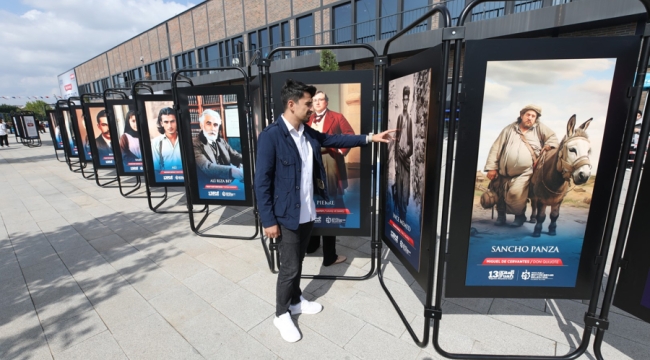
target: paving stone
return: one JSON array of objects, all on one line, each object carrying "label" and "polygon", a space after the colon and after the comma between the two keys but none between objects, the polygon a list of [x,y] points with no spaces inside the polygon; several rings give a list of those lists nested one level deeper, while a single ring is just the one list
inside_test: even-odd
[{"label": "paving stone", "polygon": [[158,314],[153,314],[135,323],[121,326],[112,331],[114,337],[129,359],[202,359],[202,357],[196,349],[191,345],[177,332],[172,327],[163,317]]},{"label": "paving stone", "polygon": [[177,327],[177,329],[189,343],[195,347],[205,359],[275,359],[278,357],[238,326],[232,322],[217,310],[211,309],[201,313]]},{"label": "paving stone", "polygon": [[344,348],[345,349],[361,359],[413,359],[419,354],[420,350],[417,346],[409,344],[405,342],[395,342],[392,336],[367,323]]},{"label": "paving stone", "polygon": [[136,324],[148,316],[155,313],[155,309],[134,290],[129,287],[124,287],[108,293],[103,296],[99,296],[90,299],[94,308],[111,331],[118,326],[125,325],[131,325]]},{"label": "paving stone", "polygon": [[263,345],[269,349],[281,359],[358,359],[355,355],[343,349],[320,335],[307,326],[298,322],[297,326],[302,335],[302,339],[298,342],[292,343],[285,342],[281,337],[279,331],[273,324],[274,315],[269,317],[253,329],[248,332]]},{"label": "paving stone", "polygon": [[246,331],[251,329],[260,323],[271,315],[275,313],[275,306],[273,306],[244,289],[238,289],[227,296],[219,298],[212,303],[213,306],[232,321]]},{"label": "paving stone", "polygon": [[339,346],[343,347],[351,341],[364,326],[364,321],[324,301],[315,300],[323,305],[323,312],[313,315],[308,315],[302,314],[294,316],[300,324],[303,324]]},{"label": "paving stone", "polygon": [[81,343],[90,338],[107,330],[106,327],[97,313],[93,309],[83,312],[73,317],[68,318],[64,320],[55,322],[44,326],[44,330],[51,350],[55,355],[69,348]]},{"label": "paving stone", "polygon": [[181,284],[176,286],[149,300],[149,302],[172,326],[177,326],[197,315],[202,312],[211,308],[211,306],[188,288]]},{"label": "paving stone", "polygon": [[[398,338],[405,330],[400,319],[392,305],[360,291],[341,307],[343,310],[373,325],[378,328],[391,334]],[[407,310],[403,310],[404,315],[409,322],[416,316]]]},{"label": "paving stone", "polygon": [[78,344],[69,348],[62,352],[55,355],[55,360],[126,360],[128,359],[118,344],[109,331],[105,331],[97,335],[93,336]]},{"label": "paving stone", "polygon": [[186,279],[182,281],[186,286],[210,304],[222,297],[227,296],[241,287],[239,286],[212,269],[208,269]]},{"label": "paving stone", "polygon": [[214,269],[227,278],[236,283],[257,272],[257,268],[242,261],[233,255],[224,252],[220,250],[215,250],[197,257],[195,258],[209,267]]}]

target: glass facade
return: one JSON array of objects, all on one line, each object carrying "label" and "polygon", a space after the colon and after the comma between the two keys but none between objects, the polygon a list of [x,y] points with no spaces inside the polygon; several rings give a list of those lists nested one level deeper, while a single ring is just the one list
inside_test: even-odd
[{"label": "glass facade", "polygon": [[373,0],[355,0],[355,33],[356,43],[368,43],[376,40],[375,33],[376,35],[376,11],[377,9],[376,4],[377,2]]},{"label": "glass facade", "polygon": [[333,16],[333,44],[347,44],[352,43],[352,12],[351,14],[352,8],[351,3],[348,3],[336,6],[332,9]]},{"label": "glass facade", "polygon": [[[314,22],[313,15],[307,15],[296,20],[296,27],[297,31],[296,38],[296,45],[299,46],[314,45]],[[306,54],[314,52],[312,51],[298,50],[297,52],[299,56]]]}]

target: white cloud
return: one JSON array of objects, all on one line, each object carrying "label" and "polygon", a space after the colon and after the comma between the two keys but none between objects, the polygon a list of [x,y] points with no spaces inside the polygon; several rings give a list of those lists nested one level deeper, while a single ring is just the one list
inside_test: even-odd
[{"label": "white cloud", "polygon": [[[54,89],[58,89],[56,76],[84,62],[193,6],[185,1],[145,0],[56,0],[22,0],[23,4],[32,8],[21,15],[14,14],[0,8],[0,17],[3,21],[0,31],[0,66],[3,70],[0,74],[0,96],[17,96],[52,95]],[[12,103],[21,104],[28,100],[24,99]]]},{"label": "white cloud", "polygon": [[488,77],[497,82],[510,85],[550,85],[562,80],[573,80],[583,78],[586,72],[607,70],[613,66],[614,61],[610,59],[586,59],[578,61],[571,59],[563,60],[536,60],[514,61],[500,61],[490,62],[488,68]]},{"label": "white cloud", "polygon": [[503,100],[507,100],[510,95],[511,87],[499,84],[492,81],[486,81],[485,88],[485,101]]}]

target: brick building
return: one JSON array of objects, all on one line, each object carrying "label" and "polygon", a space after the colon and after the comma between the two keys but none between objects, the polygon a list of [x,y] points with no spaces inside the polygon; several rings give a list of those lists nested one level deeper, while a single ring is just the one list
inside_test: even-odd
[{"label": "brick building", "polygon": [[[246,66],[257,49],[265,56],[274,48],[281,46],[359,43],[369,43],[380,51],[387,39],[412,22],[441,0],[208,0],[74,67],[80,93],[100,92],[109,87],[129,87],[133,81],[145,79],[168,80],[172,72],[178,69],[198,69],[192,75],[195,84],[239,82],[241,76],[234,72],[199,71],[203,68],[234,65]],[[520,0],[511,2],[499,1],[480,5],[471,13],[465,38],[596,36],[641,34],[646,16],[642,4],[637,0]],[[415,28],[391,47],[391,56],[394,62],[417,51],[441,43],[438,15]],[[319,55],[310,51],[289,51],[273,55],[272,72],[314,69],[318,67]],[[348,50],[336,52],[342,69],[359,69],[373,67],[370,55],[366,50]],[[454,23],[468,0],[447,0]],[[168,84],[155,86],[156,90],[170,89]]]}]

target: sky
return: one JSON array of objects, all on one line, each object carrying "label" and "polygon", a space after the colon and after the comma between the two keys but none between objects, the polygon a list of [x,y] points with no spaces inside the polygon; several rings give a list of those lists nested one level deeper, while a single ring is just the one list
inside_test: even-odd
[{"label": "sky", "polygon": [[516,121],[520,110],[528,104],[535,104],[542,108],[541,121],[555,131],[558,141],[562,141],[567,132],[567,123],[572,115],[576,113],[576,128],[590,118],[594,118],[587,130],[592,148],[591,162],[593,176],[597,171],[616,59],[570,59],[564,60],[494,61],[488,62],[481,125],[481,139],[477,170],[483,171],[490,148],[503,129],[508,125]]},{"label": "sky", "polygon": [[[40,0],[0,0],[0,99],[0,103],[22,106],[27,101],[26,96],[44,96],[61,95],[58,86],[57,76],[123,42],[203,1],[200,0]],[[1,96],[19,96],[23,99],[5,99]]]}]

